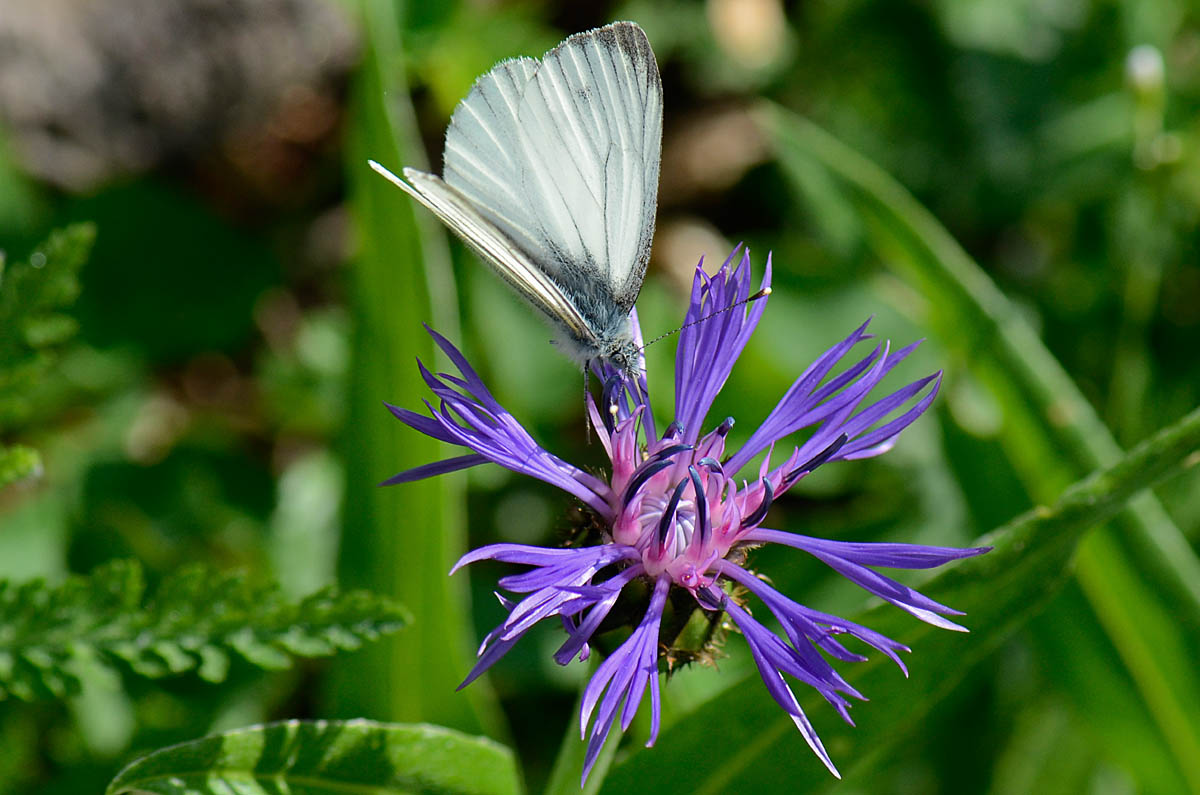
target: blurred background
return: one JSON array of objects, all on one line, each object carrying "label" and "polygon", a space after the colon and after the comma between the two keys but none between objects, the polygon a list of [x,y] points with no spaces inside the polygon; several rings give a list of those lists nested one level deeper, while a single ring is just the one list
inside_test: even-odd
[{"label": "blurred background", "polygon": [[[122,556],[140,559],[152,581],[193,560],[276,579],[297,597],[333,581],[395,594],[419,617],[413,628],[368,650],[271,674],[237,666],[221,688],[187,675],[156,682],[91,683],[65,704],[0,702],[0,792],[96,792],[130,756],[212,731],[275,718],[357,716],[442,723],[514,744],[532,790],[544,783],[573,706],[579,673],[553,665],[558,627],[530,635],[483,682],[453,694],[475,643],[502,615],[490,593],[501,567],[444,577],[461,549],[501,539],[553,545],[571,525],[573,505],[562,493],[491,466],[428,483],[377,490],[379,480],[447,454],[389,418],[382,401],[420,408],[414,356],[436,362],[420,324],[429,322],[462,348],[498,397],[549,451],[585,466],[600,467],[604,451],[584,438],[580,373],[548,345],[548,331],[461,247],[364,164],[439,166],[444,125],[476,77],[505,56],[539,55],[568,34],[616,19],[635,19],[651,38],[665,84],[665,131],[658,231],[639,311],[648,337],[679,326],[695,262],[720,263],[739,240],[749,245],[758,273],[772,251],[776,290],[759,330],[713,413],[737,417],[743,440],[810,360],[873,314],[873,332],[898,343],[930,337],[896,381],[946,368],[943,396],[887,457],[824,469],[778,503],[772,526],[833,538],[965,544],[1080,477],[1038,486],[1017,452],[1026,441],[974,364],[973,340],[948,341],[933,328],[939,299],[897,275],[848,195],[813,163],[783,158],[757,118],[763,98],[803,115],[892,175],[943,223],[1041,337],[1121,446],[1130,446],[1200,403],[1200,19],[1186,2],[1061,0],[542,2],[353,3],[331,0],[0,0],[0,246],[9,260],[24,260],[53,228],[94,221],[98,234],[72,312],[80,327],[22,408],[0,415],[0,439],[40,449],[43,473],[0,490],[0,579],[58,579]],[[1094,595],[1069,582],[1048,606],[932,706],[918,731],[850,769],[834,792],[1186,792],[1196,780],[1144,693],[1116,632],[1098,615]],[[854,613],[863,598],[812,561],[775,549],[757,559],[781,590],[824,611]],[[735,640],[719,676],[689,671],[668,686],[667,721],[676,720],[751,663]],[[1192,473],[1160,489],[1161,508],[1194,547],[1200,529],[1200,479]],[[1186,660],[1196,654],[1196,617],[1147,580]],[[670,411],[672,339],[650,348],[651,389],[660,412]]]}]

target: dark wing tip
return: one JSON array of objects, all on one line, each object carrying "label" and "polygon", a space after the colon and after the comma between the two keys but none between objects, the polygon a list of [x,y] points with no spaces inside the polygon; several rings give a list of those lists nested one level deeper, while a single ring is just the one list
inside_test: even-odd
[{"label": "dark wing tip", "polygon": [[657,64],[647,35],[637,23],[632,21],[617,21],[601,27],[573,34],[543,56],[543,60],[572,46],[576,46],[586,40],[594,40],[607,49],[616,49],[627,55],[635,62],[652,64],[657,73]]}]

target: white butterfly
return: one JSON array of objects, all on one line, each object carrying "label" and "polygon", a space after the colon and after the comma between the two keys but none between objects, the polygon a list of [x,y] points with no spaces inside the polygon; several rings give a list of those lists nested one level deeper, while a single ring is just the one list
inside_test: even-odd
[{"label": "white butterfly", "polygon": [[407,182],[372,160],[370,166],[430,209],[508,283],[552,322],[573,358],[585,366],[590,359],[604,359],[629,376],[635,376],[641,354],[632,337],[629,315],[640,290],[650,253],[656,212],[662,129],[662,91],[659,70],[645,33],[633,22],[620,22],[569,37],[540,59],[519,58],[502,62],[480,78],[455,110],[446,133],[443,177],[409,168],[402,170]]}]

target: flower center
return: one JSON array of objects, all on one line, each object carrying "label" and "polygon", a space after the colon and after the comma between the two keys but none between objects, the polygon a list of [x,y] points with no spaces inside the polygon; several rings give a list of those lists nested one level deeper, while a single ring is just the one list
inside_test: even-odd
[{"label": "flower center", "polygon": [[713,578],[705,573],[720,555],[712,542],[711,518],[721,515],[719,500],[712,500],[706,493],[705,473],[687,460],[672,462],[671,466],[651,476],[627,503],[614,526],[614,541],[638,548],[646,575],[653,578],[665,573],[679,586],[692,590],[708,586]]},{"label": "flower center", "polygon": [[706,572],[728,550],[732,542],[725,519],[733,514],[726,510],[727,482],[719,459],[723,453],[725,435],[733,423],[731,418],[711,433],[693,442],[686,442],[682,426],[677,422],[668,427],[660,440],[642,448],[637,441],[637,415],[633,415],[613,427],[610,450],[614,470],[610,499],[616,514],[612,527],[612,542],[636,548],[646,574],[653,578],[666,573],[675,583],[690,590],[708,586],[713,577]]},{"label": "flower center", "polygon": [[675,558],[682,554],[691,542],[696,529],[697,507],[695,497],[681,498],[675,506],[673,518],[668,519],[665,533],[660,537],[660,529],[665,515],[670,508],[674,489],[667,492],[649,495],[643,500],[638,521],[642,529],[641,536],[652,543],[663,547],[665,558]]}]

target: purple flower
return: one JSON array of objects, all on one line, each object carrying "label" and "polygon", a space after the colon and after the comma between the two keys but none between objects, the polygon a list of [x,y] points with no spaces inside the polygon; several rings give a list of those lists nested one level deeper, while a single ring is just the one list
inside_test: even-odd
[{"label": "purple flower", "polygon": [[[588,395],[589,413],[612,467],[606,481],[545,451],[493,397],[459,351],[436,332],[429,331],[462,375],[421,373],[438,400],[428,416],[389,406],[397,418],[424,434],[471,449],[472,453],[400,473],[386,483],[401,483],[490,461],[555,485],[577,497],[598,520],[600,543],[578,548],[546,548],[502,542],[463,555],[454,570],[486,558],[530,567],[500,580],[500,587],[522,599],[500,598],[509,615],[484,640],[464,687],[504,655],[537,621],[558,616],[568,637],[554,657],[561,664],[589,657],[590,645],[628,586],[639,582],[649,601],[631,634],[601,663],[584,691],[579,726],[588,743],[582,777],[586,778],[620,710],[620,727],[627,729],[649,688],[652,714],[649,745],[654,744],[659,726],[659,663],[666,641],[659,635],[666,605],[688,604],[715,619],[724,611],[746,640],[766,688],[832,774],[839,775],[793,693],[787,677],[814,688],[850,723],[848,698],[864,699],[826,660],[863,661],[838,639],[847,634],[887,655],[907,674],[898,652],[907,647],[865,627],[794,602],[744,567],[747,549],[772,542],[809,553],[868,592],[937,627],[966,631],[945,616],[959,613],[875,571],[872,567],[924,569],[988,551],[904,544],[838,542],[762,527],[773,501],[815,468],[835,460],[866,458],[885,452],[935,398],[942,374],[928,376],[874,402],[865,400],[874,387],[915,348],[915,344],[894,352],[884,342],[830,379],[831,372],[867,335],[866,322],[804,371],[742,448],[728,456],[724,447],[732,417],[702,435],[703,421],[765,309],[765,299],[744,303],[752,291],[748,251],[734,268],[736,250],[713,277],[698,267],[676,357],[675,420],[659,436],[650,413],[644,363],[638,383],[630,384],[611,365],[592,365],[604,384],[600,406]],[[781,634],[767,627],[747,609],[747,594],[757,598],[780,624]],[[783,454],[774,445],[805,427],[814,429],[809,437]],[[752,482],[735,477],[761,452],[768,451]],[[770,292],[770,257],[760,290]],[[635,313],[632,326],[641,345]]]}]

